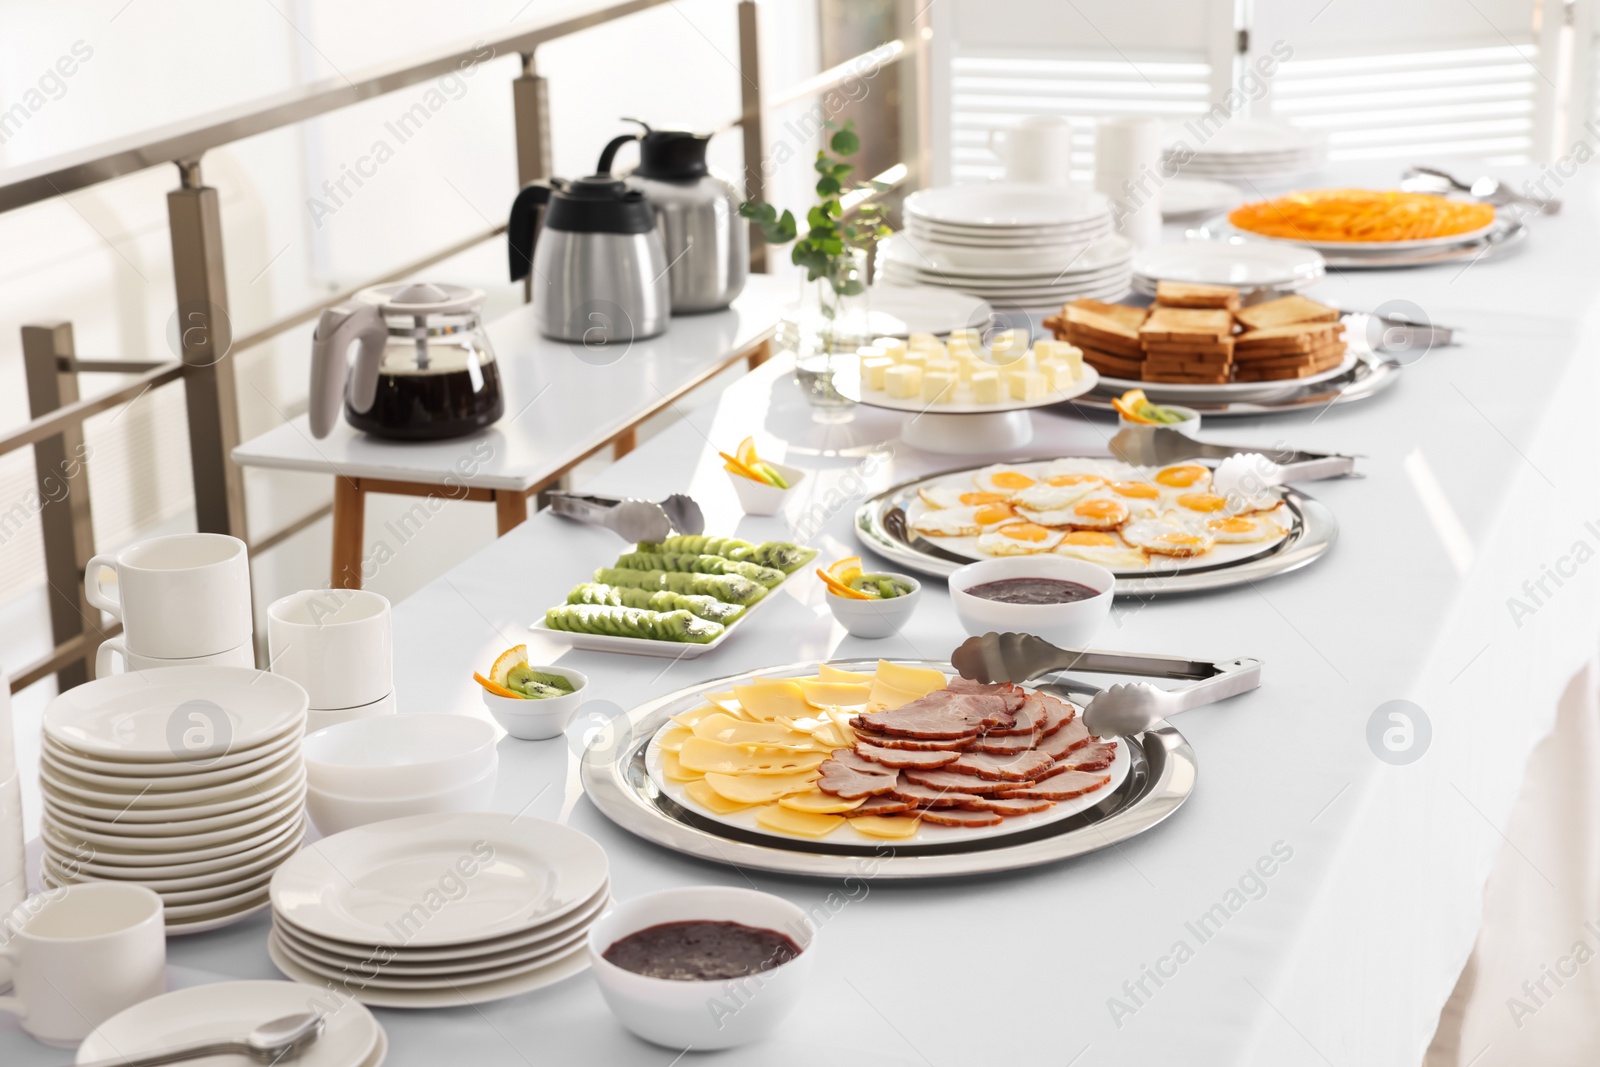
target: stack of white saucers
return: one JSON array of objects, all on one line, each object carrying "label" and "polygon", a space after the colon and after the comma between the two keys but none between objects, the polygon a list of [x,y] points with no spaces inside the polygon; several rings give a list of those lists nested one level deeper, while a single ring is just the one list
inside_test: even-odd
[{"label": "stack of white saucers", "polygon": [[607,859],[596,841],[568,827],[527,817],[487,812],[415,816],[366,825],[325,838],[284,863],[271,882],[274,923],[268,954],[286,976],[312,985],[334,984],[367,1005],[406,1008],[455,1007],[501,999],[538,989],[579,973],[588,966],[585,935],[610,902]]},{"label": "stack of white saucers", "polygon": [[1185,177],[1230,180],[1271,181],[1321,169],[1326,159],[1326,138],[1324,134],[1275,121],[1235,118],[1212,130],[1204,126],[1201,119],[1170,123],[1166,130],[1163,151],[1165,162]]},{"label": "stack of white saucers", "polygon": [[1105,195],[1069,186],[1003,181],[939,187],[917,191],[904,204],[905,231],[880,245],[878,265],[884,279],[895,285],[924,285],[957,290],[1003,306],[1052,307],[1081,296],[1111,299],[1127,292],[1132,251],[1130,243],[1112,236],[1111,204]]},{"label": "stack of white saucers", "polygon": [[228,924],[264,908],[272,872],[297,849],[304,834],[305,775],[300,751],[308,704],[305,692],[292,682],[264,672],[239,667],[173,667],[101,678],[58,695],[44,713],[40,768],[44,881],[48,887],[87,881],[127,881],[147,886],[163,897],[168,933],[195,932]]}]

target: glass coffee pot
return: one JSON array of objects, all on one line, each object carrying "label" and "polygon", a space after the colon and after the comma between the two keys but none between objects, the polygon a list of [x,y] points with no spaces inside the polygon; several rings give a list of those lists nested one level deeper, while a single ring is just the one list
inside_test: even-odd
[{"label": "glass coffee pot", "polygon": [[[367,288],[346,303],[324,310],[313,339],[310,398],[310,422],[314,437],[323,438],[330,432],[342,402],[346,420],[357,429],[381,437],[402,440],[436,440],[463,436],[495,422],[505,411],[496,359],[480,317],[484,291],[446,284],[407,283]],[[352,369],[349,347],[359,345]]]}]

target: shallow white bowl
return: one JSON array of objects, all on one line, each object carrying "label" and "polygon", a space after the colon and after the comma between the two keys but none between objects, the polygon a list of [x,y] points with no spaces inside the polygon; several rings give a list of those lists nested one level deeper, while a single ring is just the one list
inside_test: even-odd
[{"label": "shallow white bowl", "polygon": [[497,755],[489,768],[471,781],[444,790],[394,798],[375,798],[334,794],[308,787],[306,795],[306,808],[311,821],[325,837],[362,825],[415,815],[486,811],[491,808],[497,776],[498,760]]},{"label": "shallow white bowl", "polygon": [[[1110,570],[1088,562],[1060,556],[1040,555],[978,561],[956,570],[948,579],[951,599],[961,625],[970,634],[977,637],[992,631],[1032,633],[1062,648],[1084,648],[1090,644],[1110,613],[1116,579]],[[966,593],[967,588],[991,581],[1019,577],[1050,578],[1077,582],[1099,591],[1095,597],[1071,603],[1042,605],[1015,605],[989,600]]]},{"label": "shallow white bowl", "polygon": [[451,788],[474,780],[494,763],[497,732],[488,721],[463,714],[394,714],[349,721],[307,734],[302,746],[309,786],[329,793],[377,798],[394,798]]},{"label": "shallow white bowl", "polygon": [[[668,1048],[724,1049],[765,1038],[799,1004],[816,949],[817,931],[804,910],[778,896],[742,888],[699,886],[659,891],[620,904],[594,924],[589,935],[589,953],[594,972],[606,1002],[622,1024],[637,1036]],[[633,933],[663,923],[694,920],[729,921],[775,930],[790,937],[802,950],[794,959],[752,977],[710,982],[667,980],[640,975],[608,963],[602,955],[612,944]]]},{"label": "shallow white bowl", "polygon": [[[1180,422],[1159,424],[1159,428],[1171,429],[1191,437],[1197,436],[1201,423],[1201,415],[1197,410],[1181,405],[1151,401],[1158,406],[1185,415]],[[1146,427],[1151,424],[1134,422],[1119,414],[1119,427]]]},{"label": "shallow white bowl", "polygon": [[531,670],[563,676],[574,686],[573,694],[536,700],[519,698],[502,697],[484,690],[482,694],[483,702],[495,719],[511,736],[524,740],[543,740],[562,735],[578,708],[586,698],[587,676],[578,671],[556,666],[530,665]]},{"label": "shallow white bowl", "polygon": [[871,572],[885,574],[911,586],[911,592],[901,597],[872,600],[857,600],[840,596],[828,590],[825,595],[827,605],[837,621],[853,636],[870,639],[886,638],[899,632],[911,617],[920,599],[921,585],[917,580],[907,575],[889,572]]},{"label": "shallow white bowl", "polygon": [[730,471],[726,472],[734,487],[744,513],[753,516],[769,516],[778,514],[790,496],[805,478],[805,472],[797,468],[765,460],[789,485],[789,489],[783,489],[736,474]]}]

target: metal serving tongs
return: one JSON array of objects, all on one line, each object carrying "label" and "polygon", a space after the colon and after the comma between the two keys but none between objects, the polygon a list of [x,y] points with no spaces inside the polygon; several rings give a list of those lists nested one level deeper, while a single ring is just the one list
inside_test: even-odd
[{"label": "metal serving tongs", "polygon": [[548,495],[552,513],[609,529],[629,542],[658,542],[673,533],[696,535],[703,533],[706,523],[699,505],[688,495],[674,494],[659,502],[563,491],[550,491]]},{"label": "metal serving tongs", "polygon": [[1260,687],[1262,661],[1250,657],[1223,662],[1197,661],[1140,653],[1064,650],[1032,634],[992,632],[966,640],[951,656],[951,662],[963,677],[982,682],[1025,682],[1049,673],[1065,670],[1186,680],[1194,684],[1167,691],[1145,682],[1120,683],[1096,693],[1085,705],[1084,726],[1096,737],[1120,737],[1141,734],[1162,719]]},{"label": "metal serving tongs", "polygon": [[1109,446],[1113,455],[1125,462],[1141,466],[1163,466],[1199,458],[1226,460],[1239,454],[1262,454],[1277,467],[1274,484],[1316,480],[1355,475],[1355,455],[1309,452],[1291,449],[1275,449],[1259,446],[1214,444],[1198,441],[1173,429],[1157,426],[1124,427],[1110,439]]}]

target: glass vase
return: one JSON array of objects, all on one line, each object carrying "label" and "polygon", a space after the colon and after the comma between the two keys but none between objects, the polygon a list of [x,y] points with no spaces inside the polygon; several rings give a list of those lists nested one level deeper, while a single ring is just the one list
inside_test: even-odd
[{"label": "glass vase", "polygon": [[853,402],[838,390],[835,377],[856,374],[856,349],[870,342],[867,252],[849,248],[830,262],[828,273],[814,281],[804,280],[795,320],[781,331],[783,347],[791,347],[795,357],[795,379],[815,410],[814,417],[821,421],[845,421],[852,417]]}]

